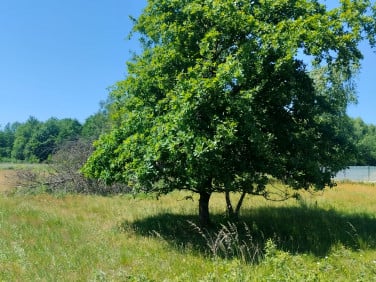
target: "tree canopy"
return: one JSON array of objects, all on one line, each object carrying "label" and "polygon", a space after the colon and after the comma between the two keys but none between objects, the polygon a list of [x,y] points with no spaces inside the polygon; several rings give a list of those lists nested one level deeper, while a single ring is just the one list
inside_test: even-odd
[{"label": "tree canopy", "polygon": [[91,147],[93,140],[97,139],[101,134],[106,132],[109,126],[108,109],[111,100],[100,102],[100,109],[94,114],[88,117],[82,125],[77,119],[67,118],[59,119],[52,117],[45,121],[40,121],[33,116],[29,117],[27,121],[23,123],[16,122],[11,124],[6,124],[4,128],[0,128],[0,161],[16,161],[39,162],[43,162],[47,160],[55,153],[67,144],[83,139],[77,143],[77,147],[84,146]]},{"label": "tree canopy", "polygon": [[16,160],[35,161],[41,162],[47,160],[50,155],[60,146],[65,142],[70,140],[74,140],[78,138],[81,132],[81,124],[76,120],[67,118],[65,119],[50,118],[45,122],[41,122],[34,117],[30,117],[25,123],[18,124],[13,133],[13,143],[7,144],[11,146],[11,157]]},{"label": "tree canopy", "polygon": [[357,45],[366,38],[373,46],[375,42],[375,6],[371,7],[370,1],[357,1],[341,0],[338,8],[330,10],[316,0],[220,0],[149,0],[141,16],[134,20],[134,32],[140,36],[143,48],[141,53],[128,62],[128,76],[111,91],[113,128],[96,142],[96,149],[83,169],[87,175],[111,182],[123,182],[137,189],[166,193],[176,189],[186,189],[200,194],[199,211],[201,223],[209,223],[208,205],[211,193],[237,191],[247,194],[265,195],[265,185],[269,177],[274,177],[297,189],[314,186],[319,189],[332,184],[332,176],[345,166],[353,148],[348,137],[346,106],[355,99],[352,93],[352,76],[359,68],[362,55]]}]

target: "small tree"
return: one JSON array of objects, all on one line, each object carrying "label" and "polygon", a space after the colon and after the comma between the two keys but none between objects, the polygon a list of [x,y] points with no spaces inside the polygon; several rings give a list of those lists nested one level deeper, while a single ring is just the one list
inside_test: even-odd
[{"label": "small tree", "polygon": [[[209,202],[211,193],[225,192],[229,211],[233,211],[229,196],[229,192],[238,191],[247,194],[264,195],[268,176],[272,176],[297,189],[313,186],[319,189],[332,184],[331,179],[335,172],[345,167],[351,147],[342,125],[346,122],[346,107],[352,98],[347,93],[353,74],[358,68],[362,55],[357,46],[364,37],[375,43],[375,16],[369,14],[370,2],[342,0],[339,8],[329,11],[315,0],[261,0],[257,1],[209,0],[150,0],[141,16],[135,21],[134,32],[139,33],[143,44],[143,52],[128,63],[128,77],[117,84],[111,95],[113,102],[112,107],[113,129],[96,142],[96,149],[82,170],[88,175],[109,182],[122,181],[137,189],[167,193],[175,189],[184,189],[199,193],[199,217],[202,224],[209,224]],[[313,59],[311,66],[303,61],[308,57]]]}]

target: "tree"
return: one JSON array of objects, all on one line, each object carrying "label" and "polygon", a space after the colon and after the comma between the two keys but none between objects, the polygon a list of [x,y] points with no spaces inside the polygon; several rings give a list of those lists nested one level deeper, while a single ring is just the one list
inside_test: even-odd
[{"label": "tree", "polygon": [[25,123],[19,124],[14,124],[14,141],[12,144],[12,150],[11,155],[13,159],[20,160],[43,162],[61,145],[65,142],[76,140],[80,137],[82,125],[77,120],[68,118],[64,119],[51,118],[44,122],[40,122],[34,117],[30,117]]},{"label": "tree", "polygon": [[102,136],[95,144],[96,149],[82,170],[89,176],[112,182],[124,182],[136,189],[166,193],[176,189],[184,189],[199,193],[199,220],[204,225],[209,223],[209,202],[212,192],[225,192],[229,212],[233,211],[229,192],[240,191],[243,199],[246,194],[267,195],[265,189],[268,177],[274,177],[296,189],[314,187],[319,189],[332,184],[332,176],[345,166],[352,148],[343,125],[347,121],[346,106],[352,99],[351,95],[345,95],[362,58],[357,44],[366,37],[374,46],[375,40],[375,6],[372,11],[370,2],[342,0],[339,8],[328,11],[325,6],[313,0],[221,0],[149,0],[147,6],[140,17],[134,20],[134,32],[139,34],[143,45],[143,52],[128,63],[128,75],[125,80],[119,82],[110,94],[113,100],[111,115],[113,127],[109,133]]},{"label": "tree", "polygon": [[86,139],[87,140],[94,140],[98,139],[101,134],[105,132],[107,125],[107,118],[103,113],[99,112],[88,117],[83,125],[82,130],[82,135],[81,133],[82,138]]},{"label": "tree", "polygon": [[25,123],[19,125],[15,131],[13,147],[12,150],[11,155],[13,159],[22,160],[29,160],[33,155],[31,151],[29,146],[29,142],[34,134],[40,126],[41,122],[34,117],[30,117]]},{"label": "tree", "polygon": [[11,153],[14,141],[15,136],[15,132],[17,128],[19,125],[19,123],[15,123],[9,124],[8,122],[4,128],[4,129],[0,131],[0,160],[4,158],[6,159],[10,159],[11,157]]},{"label": "tree", "polygon": [[362,119],[359,118],[352,120],[354,139],[355,144],[357,153],[355,158],[350,165],[376,165],[376,126],[371,124],[366,124]]},{"label": "tree", "polygon": [[56,139],[56,146],[62,145],[63,143],[77,140],[80,138],[82,131],[82,126],[78,120],[70,118],[65,118],[57,121],[58,129],[59,127],[59,132]]},{"label": "tree", "polygon": [[109,130],[110,126],[109,113],[111,105],[111,98],[110,98],[105,101],[100,102],[100,108],[98,112],[92,115],[86,119],[84,124],[83,124],[81,136],[84,139],[91,141],[98,139],[100,135],[105,133]]},{"label": "tree", "polygon": [[78,139],[80,135],[81,131],[81,124],[77,120],[68,118],[60,120],[56,118],[49,118],[46,122],[42,123],[33,133],[28,143],[28,147],[30,152],[30,156],[40,162],[47,160],[49,156],[54,153],[56,149],[64,143]]}]

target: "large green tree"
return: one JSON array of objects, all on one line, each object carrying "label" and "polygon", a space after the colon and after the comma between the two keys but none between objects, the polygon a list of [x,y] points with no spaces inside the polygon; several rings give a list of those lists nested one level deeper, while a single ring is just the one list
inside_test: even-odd
[{"label": "large green tree", "polygon": [[330,10],[316,0],[149,0],[141,16],[134,21],[134,32],[140,36],[144,50],[128,64],[128,74],[125,80],[119,82],[111,93],[113,129],[96,142],[96,150],[83,168],[86,175],[112,182],[124,182],[137,189],[166,193],[176,189],[184,189],[199,193],[199,217],[202,224],[209,224],[209,199],[213,192],[225,192],[229,213],[233,211],[229,192],[238,191],[247,194],[266,195],[265,186],[268,177],[274,177],[297,189],[313,186],[320,189],[332,184],[331,178],[336,171],[345,167],[351,149],[346,130],[346,106],[352,99],[347,90],[362,58],[357,44],[365,38],[375,44],[375,7],[371,8],[371,2],[342,0],[338,8]]}]

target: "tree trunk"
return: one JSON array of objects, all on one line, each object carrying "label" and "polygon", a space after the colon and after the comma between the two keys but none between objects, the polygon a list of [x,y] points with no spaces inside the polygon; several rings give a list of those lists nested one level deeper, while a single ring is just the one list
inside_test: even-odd
[{"label": "tree trunk", "polygon": [[241,196],[238,202],[237,206],[235,210],[235,213],[237,218],[239,217],[240,209],[242,205],[244,199],[246,195],[246,192],[243,191]]},{"label": "tree trunk", "polygon": [[203,226],[209,226],[211,222],[210,223],[209,206],[209,202],[211,194],[211,193],[206,192],[202,192],[200,193],[199,204],[199,217],[200,225]]},{"label": "tree trunk", "polygon": [[227,211],[228,215],[229,218],[232,219],[234,218],[234,211],[231,201],[230,197],[230,193],[229,191],[225,191],[225,195]]},{"label": "tree trunk", "polygon": [[226,190],[225,195],[226,203],[228,216],[230,220],[232,220],[237,221],[239,218],[240,209],[242,205],[244,199],[246,195],[246,192],[243,191],[238,202],[235,211],[233,208],[230,197],[230,192]]}]

